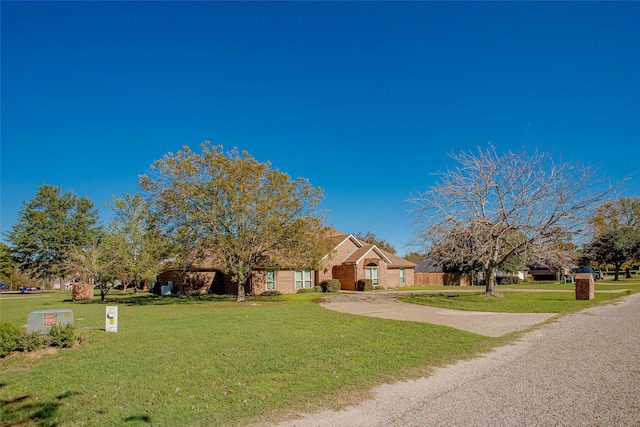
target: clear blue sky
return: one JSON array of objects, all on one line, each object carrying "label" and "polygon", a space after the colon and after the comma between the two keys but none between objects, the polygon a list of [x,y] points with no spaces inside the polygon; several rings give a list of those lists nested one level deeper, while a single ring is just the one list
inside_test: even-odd
[{"label": "clear blue sky", "polygon": [[[330,211],[329,222],[344,232],[370,231],[394,244],[403,255],[412,234],[405,201],[411,192],[426,189],[450,162],[448,154],[483,146],[490,140],[500,151],[525,147],[552,152],[564,160],[582,160],[599,167],[616,180],[640,170],[640,2],[471,2],[352,2],[1,2],[1,231],[6,232],[16,220],[19,209],[45,182],[90,198],[97,204],[105,221],[109,219],[104,204],[114,194],[138,191],[138,179],[155,159],[186,144],[196,149],[203,140],[242,149],[295,177],[304,176],[327,192],[323,207]],[[640,195],[638,174],[624,188],[624,196]]]}]

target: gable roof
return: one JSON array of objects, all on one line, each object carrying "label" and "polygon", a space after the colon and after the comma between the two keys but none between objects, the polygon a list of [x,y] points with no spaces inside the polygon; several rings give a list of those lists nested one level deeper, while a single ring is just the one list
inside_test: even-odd
[{"label": "gable roof", "polygon": [[374,245],[368,244],[364,244],[342,262],[349,263],[357,263],[361,261],[368,253],[374,252],[387,263],[391,263],[388,257],[378,248]]},{"label": "gable roof", "polygon": [[[331,234],[328,235],[328,238],[333,241],[335,245],[333,251],[337,250],[339,246],[346,242],[347,240],[351,240],[358,248],[343,260],[340,262],[347,263],[357,263],[363,259],[368,254],[373,252],[387,264],[387,268],[412,268],[416,267],[416,264],[403,258],[397,256],[372,244],[362,242],[352,235],[340,232],[336,230],[332,230]],[[327,254],[323,259],[329,256],[331,254]]]}]

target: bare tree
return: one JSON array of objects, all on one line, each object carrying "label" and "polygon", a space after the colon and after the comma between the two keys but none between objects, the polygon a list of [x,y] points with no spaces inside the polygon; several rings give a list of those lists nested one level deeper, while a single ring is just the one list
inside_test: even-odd
[{"label": "bare tree", "polygon": [[445,263],[463,263],[481,268],[485,278],[487,294],[494,294],[495,273],[515,258],[531,261],[542,261],[548,264],[561,264],[567,255],[565,243],[581,231],[595,207],[615,190],[619,185],[612,185],[590,166],[567,162],[556,163],[550,154],[535,151],[530,154],[524,150],[500,154],[490,145],[484,149],[479,147],[477,153],[451,154],[458,165],[442,173],[438,182],[428,190],[411,196],[408,201],[413,204],[414,222],[418,232],[417,238],[419,242],[437,253],[439,260]]}]

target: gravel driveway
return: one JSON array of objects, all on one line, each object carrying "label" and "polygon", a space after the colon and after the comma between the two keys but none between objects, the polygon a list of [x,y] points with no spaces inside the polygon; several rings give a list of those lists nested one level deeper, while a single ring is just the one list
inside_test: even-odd
[{"label": "gravel driveway", "polygon": [[328,426],[565,426],[640,426],[640,293],[619,299],[615,303],[589,309],[567,316],[529,332],[513,344],[501,347],[484,356],[438,369],[428,378],[380,386],[374,389],[375,398],[341,411],[329,411],[307,414],[297,414],[297,418],[278,424],[283,427]]},{"label": "gravel driveway", "polygon": [[[423,322],[447,326],[487,336],[497,337],[512,332],[528,328],[557,315],[556,313],[499,313],[453,310],[408,303],[397,301],[398,297],[408,295],[426,293],[438,293],[442,291],[400,291],[396,292],[359,292],[327,297],[321,305],[328,309],[353,314],[396,320]],[[458,291],[461,292],[478,292],[474,289]]]}]

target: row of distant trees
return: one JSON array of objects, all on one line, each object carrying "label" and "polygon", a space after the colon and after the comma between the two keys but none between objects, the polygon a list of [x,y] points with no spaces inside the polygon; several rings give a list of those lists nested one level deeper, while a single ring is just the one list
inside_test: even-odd
[{"label": "row of distant trees", "polygon": [[[238,284],[238,300],[244,299],[244,291],[255,267],[267,265],[315,268],[330,249],[324,215],[318,208],[324,193],[305,179],[293,179],[267,162],[259,162],[247,153],[234,150],[225,153],[222,147],[204,143],[198,153],[186,147],[157,160],[140,180],[142,194],[115,195],[109,204],[114,218],[104,227],[91,200],[46,184],[20,210],[18,220],[5,237],[10,246],[0,246],[0,274],[20,279],[19,273],[38,280],[73,277],[99,285],[103,299],[117,280],[126,286],[143,286],[163,268],[185,268],[199,262],[225,272]],[[486,293],[494,293],[494,272],[517,271],[530,262],[561,267],[575,261],[576,241],[583,241],[583,262],[613,265],[617,270],[640,255],[640,203],[637,198],[613,198],[621,183],[611,184],[588,165],[556,162],[548,153],[519,151],[500,154],[490,145],[482,150],[451,155],[457,166],[441,173],[434,187],[410,197],[418,247],[448,271],[463,273],[482,272],[486,279]],[[358,238],[395,254],[395,248],[371,232],[356,234]]]}]

